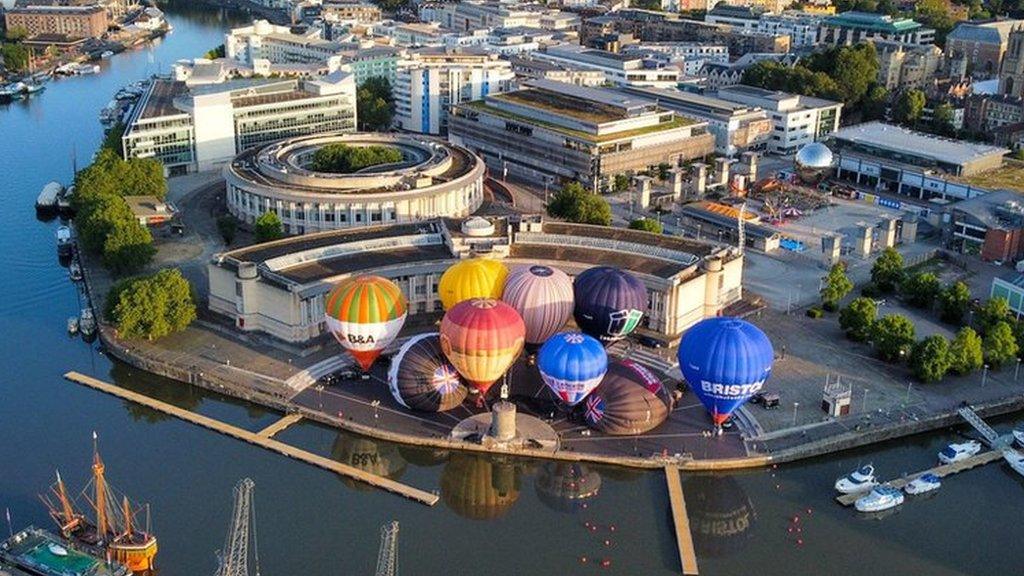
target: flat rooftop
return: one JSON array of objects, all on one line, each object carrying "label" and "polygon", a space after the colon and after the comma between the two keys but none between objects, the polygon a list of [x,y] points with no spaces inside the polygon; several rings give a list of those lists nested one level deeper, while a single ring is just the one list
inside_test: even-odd
[{"label": "flat rooftop", "polygon": [[717,113],[731,115],[760,109],[743,104],[730,101],[723,99],[684,91],[650,87],[628,87],[620,89],[626,92],[641,95],[656,101],[660,104],[667,103],[665,107],[671,107],[672,103],[691,109],[695,108]]},{"label": "flat rooftop", "polygon": [[1008,153],[1007,149],[991,145],[938,137],[914,131],[900,126],[878,122],[869,122],[840,129],[832,134],[830,138],[863,146],[869,146],[891,151],[929,158],[939,162],[957,165],[963,165],[979,159],[995,155],[1002,156]]},{"label": "flat rooftop", "polygon": [[510,258],[531,261],[548,261],[575,262],[599,266],[610,266],[666,279],[674,276],[689,267],[682,264],[643,256],[599,249],[570,246],[561,246],[542,244],[522,244],[514,243],[511,247]]},{"label": "flat rooftop", "polygon": [[185,113],[174,106],[175,99],[186,94],[188,90],[185,83],[167,79],[154,79],[148,99],[144,103],[144,107],[140,115],[141,120]]},{"label": "flat rooftop", "polygon": [[453,255],[446,245],[434,245],[401,247],[378,251],[369,251],[358,254],[331,258],[289,267],[275,273],[295,283],[304,284],[325,278],[387,266],[454,259]]},{"label": "flat rooftop", "polygon": [[542,227],[545,233],[573,236],[590,237],[652,246],[689,254],[699,257],[710,255],[715,249],[712,245],[687,239],[677,236],[653,234],[626,228],[584,225],[544,220]]}]

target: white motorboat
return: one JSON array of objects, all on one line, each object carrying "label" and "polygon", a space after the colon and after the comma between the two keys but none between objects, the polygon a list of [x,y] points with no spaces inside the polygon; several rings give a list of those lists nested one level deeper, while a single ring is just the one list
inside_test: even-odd
[{"label": "white motorboat", "polygon": [[1003,457],[1011,467],[1018,473],[1024,476],[1024,454],[1018,451],[1010,449],[1003,453]]},{"label": "white motorboat", "polygon": [[896,507],[900,505],[904,502],[904,496],[901,491],[889,486],[877,486],[868,494],[858,499],[855,503],[855,508],[861,512],[878,512]]},{"label": "white motorboat", "polygon": [[73,253],[74,241],[70,227],[64,226],[60,226],[57,230],[56,234],[58,254],[60,256],[69,256]]},{"label": "white motorboat", "polygon": [[70,334],[76,334],[79,329],[79,317],[73,316],[68,318],[67,325],[67,329]]},{"label": "white motorboat", "polygon": [[878,485],[874,472],[873,466],[869,464],[862,467],[844,477],[837,479],[835,483],[835,489],[839,492],[845,494],[849,494],[868,491]]},{"label": "white motorboat", "polygon": [[967,459],[979,453],[983,447],[978,441],[972,440],[964,443],[954,443],[949,445],[938,453],[938,459],[943,464],[949,464]]},{"label": "white motorboat", "polygon": [[103,51],[100,55],[101,59],[108,59],[114,56],[114,52],[110,50],[105,50],[107,51]]},{"label": "white motorboat", "polygon": [[72,281],[77,282],[83,280],[83,272],[81,266],[77,260],[73,260],[69,266],[69,276]]},{"label": "white motorboat", "polygon": [[95,317],[91,307],[86,307],[81,310],[81,315],[79,323],[79,329],[84,336],[89,336],[95,333],[97,326]]},{"label": "white motorboat", "polygon": [[924,493],[939,489],[942,483],[938,477],[931,473],[927,473],[906,484],[904,491],[908,494],[915,495]]},{"label": "white motorboat", "polygon": [[1024,427],[1020,427],[1013,431],[1013,435],[1017,443],[1024,447]]}]

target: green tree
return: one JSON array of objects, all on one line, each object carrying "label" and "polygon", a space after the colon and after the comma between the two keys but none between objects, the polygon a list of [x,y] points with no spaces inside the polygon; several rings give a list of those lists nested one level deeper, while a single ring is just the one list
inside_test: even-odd
[{"label": "green tree", "polygon": [[877,306],[872,299],[864,297],[858,297],[841,310],[839,316],[839,325],[850,339],[856,341],[865,341],[870,338],[877,314]]},{"label": "green tree", "polygon": [[122,143],[122,138],[124,133],[125,127],[120,121],[105,132],[102,147],[104,149],[109,150],[119,155],[122,153],[123,146]]},{"label": "green tree", "polygon": [[967,311],[970,304],[971,294],[967,285],[960,281],[956,281],[945,288],[939,295],[939,304],[941,319],[945,322],[953,324],[959,324],[962,320]]},{"label": "green tree", "polygon": [[6,68],[12,71],[19,72],[27,70],[29,66],[30,52],[28,48],[21,44],[5,43],[0,46],[0,57],[3,61]]},{"label": "green tree", "polygon": [[952,372],[962,375],[967,374],[982,367],[983,361],[983,345],[981,337],[970,327],[964,327],[959,330],[950,346],[950,368]]},{"label": "green tree", "polygon": [[113,307],[111,316],[120,336],[130,339],[144,338],[151,340],[184,330],[196,317],[196,308],[190,285],[178,269],[171,268],[160,271],[153,275],[129,279],[116,287],[117,303]]},{"label": "green tree", "polygon": [[577,182],[571,182],[552,196],[546,210],[550,216],[581,224],[610,225],[612,217],[610,205],[601,197],[587,191]]},{"label": "green tree", "polygon": [[134,221],[134,217],[129,206],[122,197],[107,195],[98,198],[83,209],[79,210],[76,218],[82,244],[88,250],[95,253],[101,252],[104,248],[105,241],[115,225],[121,222]]},{"label": "green tree", "polygon": [[821,297],[824,308],[831,311],[835,311],[840,301],[854,288],[853,284],[846,275],[846,266],[840,263],[833,265],[825,279],[824,285],[821,291]]},{"label": "green tree", "polygon": [[952,136],[956,131],[953,124],[954,120],[954,111],[952,106],[946,102],[942,102],[934,107],[931,124],[934,132],[941,135]]},{"label": "green tree", "polygon": [[117,274],[131,274],[140,271],[151,261],[156,252],[150,231],[136,220],[132,219],[119,219],[113,223],[105,239],[103,247],[103,259],[104,265]]},{"label": "green tree", "polygon": [[382,145],[352,146],[342,143],[332,143],[315,150],[309,165],[310,169],[321,172],[336,173],[352,173],[371,166],[401,162],[403,158],[401,151],[397,147]]},{"label": "green tree", "polygon": [[230,246],[234,240],[237,234],[238,222],[236,218],[229,214],[223,214],[217,220],[217,224],[218,230],[227,246]]},{"label": "green tree", "polygon": [[860,103],[877,77],[879,68],[877,53],[873,43],[861,43],[853,46],[841,46],[813,53],[802,62],[812,71],[826,74],[834,81],[841,100],[848,105]]},{"label": "green tree", "polygon": [[920,272],[905,279],[901,286],[901,288],[905,297],[911,305],[920,308],[927,308],[932,306],[941,291],[941,285],[939,279],[935,274],[928,272]]},{"label": "green tree", "polygon": [[663,231],[663,226],[659,221],[648,218],[638,218],[630,222],[629,227],[631,229],[661,234]]},{"label": "green tree", "polygon": [[28,37],[29,33],[28,29],[23,26],[13,26],[7,29],[3,37],[5,41],[13,43],[21,42]]},{"label": "green tree", "polygon": [[1001,365],[1017,356],[1018,348],[1016,338],[1009,323],[1005,321],[1000,321],[993,325],[986,333],[983,339],[984,360],[992,367],[998,369]]},{"label": "green tree", "polygon": [[1000,322],[1004,322],[1008,320],[1010,316],[1010,311],[1008,301],[1002,297],[989,298],[980,309],[977,316],[980,333],[985,334],[995,325]]},{"label": "green tree", "polygon": [[910,89],[901,93],[897,99],[895,104],[893,113],[894,119],[898,122],[909,125],[916,125],[919,121],[923,113],[926,103],[926,99],[925,95],[921,90],[915,89]]},{"label": "green tree", "polygon": [[221,44],[214,48],[209,50],[204,54],[204,58],[210,60],[214,60],[220,58],[224,58],[226,55],[225,44]]},{"label": "green tree", "polygon": [[885,118],[886,111],[889,95],[888,90],[883,86],[875,84],[870,88],[865,97],[861,108],[863,116],[863,120],[867,121],[874,120],[881,120]]},{"label": "green tree", "polygon": [[947,5],[943,0],[917,0],[915,4],[915,11],[914,18],[924,25],[935,30],[935,44],[941,47],[944,46],[946,36],[953,27],[955,23]]},{"label": "green tree", "polygon": [[282,223],[276,212],[268,211],[259,216],[255,223],[255,238],[257,243],[265,242],[279,239],[284,236],[283,232]]},{"label": "green tree", "polygon": [[663,181],[667,180],[670,174],[671,164],[662,162],[658,166],[658,178]]},{"label": "green tree", "polygon": [[915,329],[913,324],[907,317],[897,314],[889,314],[876,321],[871,328],[872,339],[877,353],[883,359],[890,362],[902,359],[909,351],[915,340]]},{"label": "green tree", "polygon": [[940,335],[933,335],[917,342],[912,349],[910,357],[910,365],[916,377],[923,382],[936,382],[943,378],[951,366],[950,346],[946,338]]},{"label": "green tree", "polygon": [[898,251],[891,247],[884,250],[876,260],[871,271],[871,279],[875,286],[882,292],[889,293],[893,291],[901,284],[905,274],[903,257]]},{"label": "green tree", "polygon": [[630,177],[626,174],[621,173],[614,176],[614,192],[621,192],[629,189],[630,182]]},{"label": "green tree", "polygon": [[388,129],[392,122],[394,111],[394,103],[391,84],[386,77],[371,77],[364,81],[357,90],[357,117],[363,130],[380,131]]}]

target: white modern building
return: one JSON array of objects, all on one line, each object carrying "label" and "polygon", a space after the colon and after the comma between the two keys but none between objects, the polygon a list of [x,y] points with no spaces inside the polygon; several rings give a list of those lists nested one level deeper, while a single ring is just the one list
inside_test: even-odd
[{"label": "white modern building", "polygon": [[729,62],[729,54],[727,46],[714,44],[691,42],[643,42],[645,43],[628,44],[621,47],[620,54],[627,56],[633,56],[665,66],[671,66],[680,70],[685,77],[691,78],[699,75],[705,64],[710,63],[721,63],[725,64]]},{"label": "white modern building", "polygon": [[705,16],[705,22],[728,25],[746,31],[776,36],[790,36],[790,48],[808,48],[816,45],[822,20],[821,15],[795,11],[787,11],[780,14],[770,13],[759,7],[718,4]]},{"label": "white modern building", "polygon": [[639,56],[613,53],[608,51],[595,49],[577,45],[560,45],[549,47],[533,54],[534,58],[603,72],[610,83],[620,86],[641,86],[676,87],[681,77],[680,69],[672,65],[652,63]]},{"label": "white modern building", "polygon": [[451,50],[440,48],[423,48],[409,51],[407,57],[399,62],[393,92],[396,107],[395,121],[403,130],[427,134],[442,134],[447,131],[448,115],[451,106],[464,102],[481,99],[488,95],[506,91],[514,86],[515,76],[510,62],[488,52],[474,48]]},{"label": "white modern building", "polygon": [[122,137],[122,150],[124,158],[153,157],[163,162],[167,175],[209,170],[231,161],[241,151],[284,138],[302,135],[354,131],[356,126],[356,86],[353,74],[338,72],[318,79],[240,80],[189,86],[185,82],[169,79],[155,79],[131,112]]},{"label": "white modern building", "polygon": [[448,30],[461,32],[493,28],[533,27],[554,31],[569,30],[578,30],[581,20],[577,14],[547,8],[540,4],[517,4],[513,2],[485,1],[462,1],[460,2],[426,3],[420,5],[419,16],[425,22],[436,22]]},{"label": "white modern building", "polygon": [[325,68],[330,72],[338,71],[342,62],[341,52],[343,48],[341,44],[321,38],[319,32],[315,30],[305,35],[292,34],[288,26],[276,26],[265,20],[256,20],[252,25],[233,29],[225,35],[225,57],[258,69],[262,67],[268,68],[274,65],[312,65]]},{"label": "white modern building", "polygon": [[767,152],[784,155],[793,154],[806,144],[819,140],[838,129],[843,104],[838,102],[777,91],[773,91],[751,86],[740,84],[719,89],[716,96],[721,99],[763,109],[767,112],[773,125],[772,133],[767,146]]}]

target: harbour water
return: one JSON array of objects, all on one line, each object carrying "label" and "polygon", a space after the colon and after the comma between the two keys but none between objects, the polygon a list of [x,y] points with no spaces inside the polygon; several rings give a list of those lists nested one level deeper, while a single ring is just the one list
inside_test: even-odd
[{"label": "harbour water", "polygon": [[[442,503],[430,508],[341,480],[333,475],[63,381],[60,374],[75,369],[254,430],[272,423],[276,414],[113,364],[93,347],[66,335],[66,318],[77,313],[80,299],[56,257],[53,237],[58,223],[36,221],[32,202],[47,180],[70,180],[73,156],[85,165],[102,137],[97,114],[119,87],[152,73],[167,72],[174,60],[200,54],[221,43],[223,30],[243,19],[211,8],[166,6],[174,32],[154,45],[100,62],[102,73],[50,82],[45,91],[25,101],[0,106],[0,359],[0,507],[9,507],[15,526],[50,525],[36,494],[49,484],[57,466],[70,484],[81,485],[87,477],[92,430],[98,431],[109,478],[119,489],[152,503],[153,527],[160,539],[159,573],[164,576],[213,574],[228,522],[233,484],[244,475],[256,480],[257,533],[263,575],[373,574],[380,525],[392,519],[400,520],[399,555],[402,575],[614,574],[655,575],[679,573],[663,475],[617,469],[560,467],[536,462],[445,455],[379,443],[300,423],[277,438],[442,493]],[[702,575],[925,574],[1007,575],[1019,573],[1024,557],[1018,529],[1024,497],[1024,481],[1001,462],[952,477],[933,496],[909,499],[894,515],[868,519],[832,502],[834,478],[871,461],[885,478],[930,467],[942,445],[958,437],[952,430],[836,456],[735,475],[683,477]],[[1005,419],[996,428],[1007,429],[1016,420]]]}]

